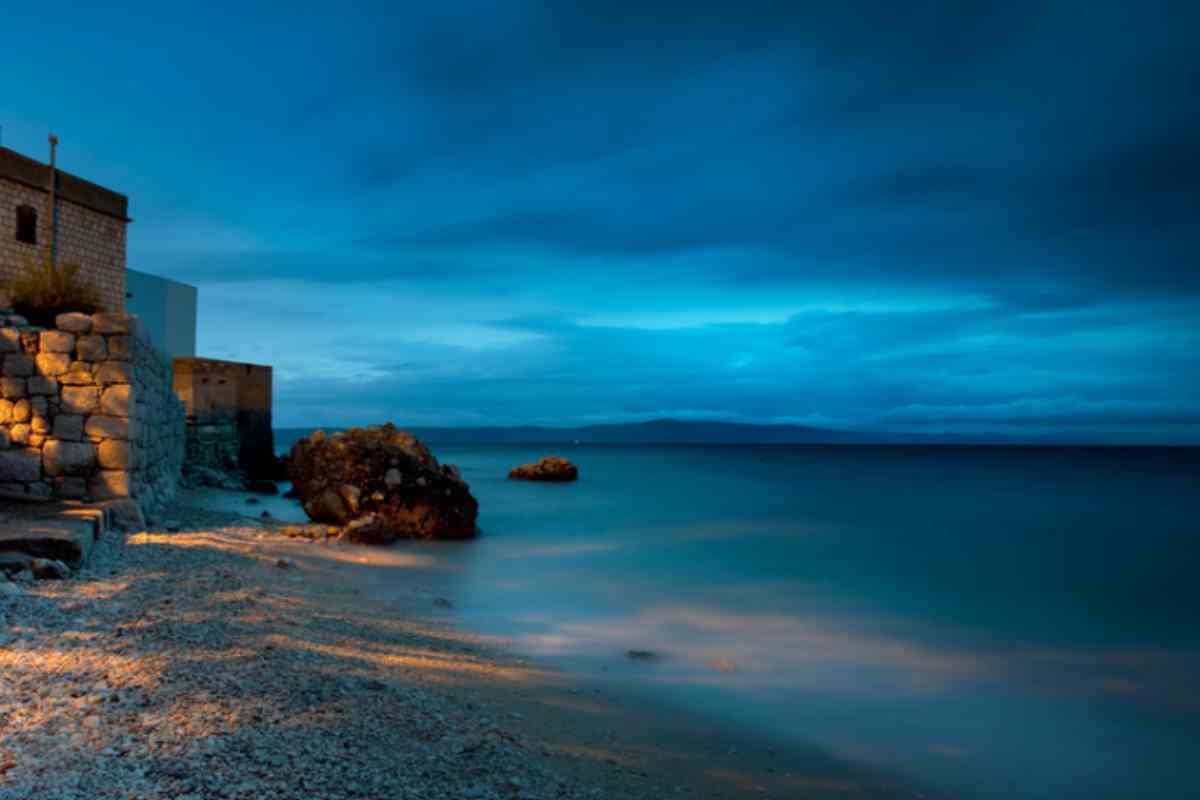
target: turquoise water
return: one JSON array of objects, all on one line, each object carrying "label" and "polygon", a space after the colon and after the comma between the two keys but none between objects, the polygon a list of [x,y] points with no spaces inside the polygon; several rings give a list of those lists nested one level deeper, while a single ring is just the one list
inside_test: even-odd
[{"label": "turquoise water", "polygon": [[[571,447],[558,451],[580,465],[581,480],[566,487],[504,480],[510,466],[545,454],[540,450],[506,447],[435,447],[442,461],[460,464],[481,506],[481,539],[441,551],[461,568],[456,611],[469,626],[510,637],[518,648],[601,680],[612,681],[879,769],[933,793],[965,798],[1173,798],[1200,796],[1200,667],[1200,497],[1200,451],[1136,449],[1002,449],[998,447]],[[629,661],[629,649],[655,651],[653,661]]]},{"label": "turquoise water", "polygon": [[[441,460],[459,464],[480,502],[482,536],[472,543],[431,546],[457,569],[456,612],[468,626],[509,637],[515,647],[598,680],[612,681],[874,768],[937,795],[968,798],[1200,797],[1200,593],[1200,451],[1187,449],[894,447],[569,447],[558,450],[579,465],[582,479],[571,485],[507,482],[509,467],[545,454],[540,447],[434,447]],[[653,660],[629,660],[629,649],[654,651]]]}]

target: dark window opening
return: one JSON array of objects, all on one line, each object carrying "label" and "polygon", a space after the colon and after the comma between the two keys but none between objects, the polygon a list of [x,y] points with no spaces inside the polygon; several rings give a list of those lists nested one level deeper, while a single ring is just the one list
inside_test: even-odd
[{"label": "dark window opening", "polygon": [[25,243],[33,245],[37,245],[37,210],[29,205],[23,205],[16,208],[16,240]]}]

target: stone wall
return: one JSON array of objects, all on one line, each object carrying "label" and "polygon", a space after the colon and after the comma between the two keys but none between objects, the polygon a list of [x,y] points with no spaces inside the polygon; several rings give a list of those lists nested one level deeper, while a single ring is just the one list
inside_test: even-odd
[{"label": "stone wall", "polygon": [[270,366],[195,357],[174,359],[174,390],[183,403],[188,423],[188,463],[220,469],[239,468],[250,478],[271,478],[276,473],[272,421],[272,404],[273,374]]},{"label": "stone wall", "polygon": [[57,318],[55,331],[26,326],[25,319],[0,311],[0,477],[0,494],[92,500],[133,497],[145,511],[153,511],[173,496],[182,464],[184,440],[184,409],[172,390],[170,363],[136,335],[136,317],[118,313],[64,314]]},{"label": "stone wall", "polygon": [[126,223],[65,200],[58,201],[58,264],[80,264],[80,277],[97,288],[105,308],[110,311],[124,311],[126,306]]},{"label": "stone wall", "polygon": [[[126,290],[126,237],[128,202],[126,197],[58,169],[53,173],[57,188],[55,206],[57,221],[57,262],[79,264],[81,276],[96,287],[107,311],[124,311]],[[0,146],[0,282],[5,282],[19,273],[30,260],[36,261],[48,254],[53,236],[48,201],[52,173],[49,166]],[[32,207],[37,213],[37,244],[29,244],[16,240],[16,210],[23,205]]]}]

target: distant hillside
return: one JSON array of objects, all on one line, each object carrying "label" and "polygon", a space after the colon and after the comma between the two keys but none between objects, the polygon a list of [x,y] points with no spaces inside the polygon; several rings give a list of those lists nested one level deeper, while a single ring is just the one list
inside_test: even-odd
[{"label": "distant hillside", "polygon": [[[912,434],[869,434],[790,425],[764,425],[702,421],[684,421],[664,419],[640,423],[622,424],[603,424],[564,428],[533,426],[499,427],[411,427],[407,429],[424,441],[433,444],[631,444],[659,445],[676,444],[729,445],[744,444],[796,444],[921,443],[947,441],[947,437],[937,437]],[[276,429],[276,447],[281,449],[310,434],[313,429]]]}]

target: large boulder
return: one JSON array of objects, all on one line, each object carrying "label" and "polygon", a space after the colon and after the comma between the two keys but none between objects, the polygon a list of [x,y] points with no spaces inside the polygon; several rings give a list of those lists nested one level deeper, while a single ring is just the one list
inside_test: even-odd
[{"label": "large boulder", "polygon": [[287,459],[289,476],[308,516],[315,521],[344,526],[347,539],[384,544],[398,538],[461,539],[475,536],[478,504],[455,466],[439,464],[431,452],[411,434],[388,424],[328,434],[320,431],[294,444]]},{"label": "large boulder", "polygon": [[578,470],[576,466],[567,460],[556,456],[545,456],[535,463],[523,464],[511,470],[508,477],[512,479],[555,482],[564,482],[573,481],[578,478]]}]

